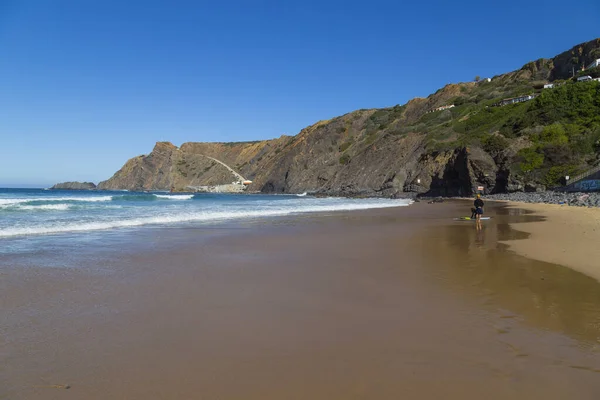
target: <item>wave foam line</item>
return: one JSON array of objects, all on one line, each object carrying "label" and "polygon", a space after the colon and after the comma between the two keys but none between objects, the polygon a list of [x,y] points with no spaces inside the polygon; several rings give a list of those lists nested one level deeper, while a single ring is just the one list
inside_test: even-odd
[{"label": "wave foam line", "polygon": [[162,195],[154,194],[155,197],[163,199],[176,200],[189,200],[193,198],[195,196],[193,195]]},{"label": "wave foam line", "polygon": [[283,216],[292,214],[318,212],[346,211],[407,206],[413,201],[401,200],[396,200],[387,202],[375,203],[307,206],[302,208],[251,211],[223,212],[206,213],[208,212],[186,213],[175,215],[168,215],[102,222],[93,222],[77,224],[31,227],[0,229],[0,237],[28,236],[74,232],[81,232],[103,230],[161,224],[166,225],[187,222],[197,222],[220,221],[236,219],[247,219],[263,217]]},{"label": "wave foam line", "polygon": [[48,204],[44,205],[17,205],[16,208],[18,210],[34,210],[32,211],[42,210],[47,211],[45,210],[56,211],[63,211],[67,210],[72,207],[71,206],[70,204]]},{"label": "wave foam line", "polygon": [[0,199],[0,206],[12,205],[19,204],[37,202],[59,202],[63,201],[84,202],[102,202],[111,201],[113,198],[113,196],[97,196],[95,197],[36,197],[28,198]]}]

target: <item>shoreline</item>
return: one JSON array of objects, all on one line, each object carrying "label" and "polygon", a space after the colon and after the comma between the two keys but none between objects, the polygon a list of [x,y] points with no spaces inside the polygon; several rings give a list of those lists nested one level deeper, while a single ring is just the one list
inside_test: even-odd
[{"label": "shoreline", "polygon": [[[365,199],[398,200],[410,200],[414,202],[427,201],[441,202],[449,200],[469,200],[473,197],[428,195],[416,192],[399,192],[391,196],[378,196],[372,193],[334,193],[312,192],[307,191],[296,193],[269,193],[258,191],[228,192],[177,191],[161,190],[149,190],[131,191],[127,189],[79,189],[23,188],[21,189],[34,189],[73,192],[127,192],[133,194],[150,194],[167,192],[176,195],[216,194],[237,196],[252,195],[279,196],[306,196],[316,198]],[[510,202],[526,204],[553,204],[592,208],[600,207],[600,192],[568,192],[544,191],[542,192],[519,192],[486,194],[482,195],[485,200],[499,202]]]},{"label": "shoreline", "polygon": [[[528,239],[503,241],[499,243],[509,246],[510,249],[523,256],[568,267],[594,278],[600,281],[600,267],[596,267],[595,260],[600,260],[600,253],[595,246],[600,240],[600,210],[594,207],[573,207],[568,204],[557,205],[553,204],[524,202],[500,199],[492,195],[483,197],[487,202],[507,205],[512,208],[523,208],[529,210],[535,215],[545,217],[549,212],[550,218],[538,222],[534,224],[513,222],[511,226],[529,235]],[[427,204],[450,203],[454,201],[471,202],[471,198],[443,197],[435,197],[427,198],[423,197],[419,199],[397,199],[401,200],[412,200],[408,207],[414,207],[428,200]],[[343,214],[349,210],[338,210],[336,211],[311,211],[294,214],[267,217],[265,223],[269,220],[288,216],[292,218],[296,215],[311,216],[317,218],[326,214],[337,213]],[[351,212],[362,211],[366,212],[375,211],[379,209],[395,208],[395,205],[381,208],[359,209]],[[233,219],[226,223],[231,224],[241,223],[244,219]],[[118,232],[118,229],[102,229],[97,231]],[[58,234],[75,234],[78,232],[66,231]],[[43,238],[45,235],[34,235],[33,238]],[[160,223],[152,226],[161,229]],[[555,229],[558,223],[562,229]],[[533,198],[539,194],[532,193]],[[26,236],[14,237],[18,239]],[[166,225],[161,228],[170,227]]]},{"label": "shoreline", "polygon": [[545,219],[535,223],[511,223],[512,227],[518,230],[530,234],[528,238],[521,240],[513,240],[500,242],[509,246],[510,250],[529,258],[565,266],[587,275],[600,281],[600,222],[600,209],[594,208],[573,207],[566,205],[522,203],[511,201],[506,202],[509,208],[523,208]]},{"label": "shoreline", "polygon": [[[517,254],[535,260],[551,263],[569,268],[600,281],[600,224],[600,208],[591,206],[546,203],[540,202],[529,202],[498,199],[491,196],[484,196],[486,202],[502,204],[511,209],[525,209],[541,219],[533,223],[511,222],[509,226],[528,235],[526,238],[498,241]],[[460,201],[471,202],[471,198],[453,198]]]}]

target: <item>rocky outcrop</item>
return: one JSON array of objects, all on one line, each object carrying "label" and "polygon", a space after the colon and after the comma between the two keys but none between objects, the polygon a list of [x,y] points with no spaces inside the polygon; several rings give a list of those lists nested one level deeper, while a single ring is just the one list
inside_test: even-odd
[{"label": "rocky outcrop", "polygon": [[[284,137],[268,141],[240,143],[185,143],[179,148],[168,142],[158,142],[150,154],[136,157],[129,160],[122,168],[109,179],[99,183],[98,188],[104,190],[124,189],[133,190],[163,190],[186,191],[191,187],[227,185],[240,180],[239,174],[245,178],[249,175],[254,176],[258,169],[278,153],[290,137]],[[233,173],[230,168],[238,173]]]},{"label": "rocky outcrop", "polygon": [[62,183],[58,183],[51,187],[50,189],[55,190],[94,190],[96,189],[96,185],[94,183],[90,182],[66,182]]},{"label": "rocky outcrop", "polygon": [[460,148],[452,151],[429,153],[424,154],[419,161],[416,178],[410,182],[411,186],[420,186],[422,191],[428,196],[467,196],[476,191],[479,186],[483,187],[485,193],[492,193],[500,190],[497,178],[498,168],[492,157],[480,148]]}]

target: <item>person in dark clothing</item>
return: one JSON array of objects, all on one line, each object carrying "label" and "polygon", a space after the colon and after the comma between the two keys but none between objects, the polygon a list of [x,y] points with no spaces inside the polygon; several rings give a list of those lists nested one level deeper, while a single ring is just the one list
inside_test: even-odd
[{"label": "person in dark clothing", "polygon": [[477,193],[477,197],[474,203],[475,208],[473,209],[472,210],[472,214],[473,212],[475,218],[478,219],[483,215],[483,211],[484,203],[481,199],[481,195]]}]

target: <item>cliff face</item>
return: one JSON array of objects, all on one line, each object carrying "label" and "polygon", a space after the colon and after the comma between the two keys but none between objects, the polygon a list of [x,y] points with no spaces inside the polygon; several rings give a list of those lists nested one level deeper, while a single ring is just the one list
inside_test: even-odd
[{"label": "cliff face", "polygon": [[583,66],[587,66],[595,60],[600,58],[600,37],[591,41],[574,46],[573,48],[560,54],[552,59],[552,65],[553,69],[550,73],[550,79],[567,79],[572,76],[573,72],[578,70]]},{"label": "cliff face", "polygon": [[[307,128],[294,137],[282,137],[278,139],[251,143],[185,143],[179,148],[169,143],[159,142],[149,155],[133,158],[110,179],[99,184],[98,189],[163,190],[187,191],[189,186],[229,184],[237,178],[227,169],[210,158],[217,158],[253,182],[248,190],[269,193],[296,193],[309,192],[318,194],[364,196],[398,196],[407,191],[430,191],[436,194],[469,194],[473,187],[485,183],[488,190],[494,190],[495,163],[482,149],[461,149],[454,151],[428,153],[426,147],[427,136],[419,133],[396,134],[390,133],[400,121],[392,122],[389,129],[369,131],[365,129],[377,115],[378,110],[362,110],[328,121],[324,121]],[[396,108],[399,117],[403,108]]]},{"label": "cliff face", "polygon": [[[214,149],[210,146],[200,146],[197,152],[195,146],[184,146],[180,149],[168,142],[158,142],[149,155],[136,157],[129,160],[111,179],[99,183],[98,188],[104,190],[126,189],[131,190],[170,190],[185,191],[187,186],[215,185],[230,183],[237,180],[227,168],[212,159],[208,155],[218,153],[218,146]],[[246,147],[242,145],[235,146],[240,149]]]},{"label": "cliff face", "polygon": [[[551,95],[542,90],[543,83],[549,80],[569,78],[573,67],[600,57],[600,38],[580,45],[551,59],[542,59],[526,64],[519,70],[481,81],[448,85],[426,98],[415,98],[404,105],[383,109],[360,110],[309,126],[294,136],[283,136],[277,139],[242,143],[185,143],[179,148],[167,142],[158,142],[150,154],[131,159],[110,179],[99,184],[99,189],[166,190],[186,191],[191,186],[227,184],[240,179],[214,159],[221,161],[253,183],[247,189],[269,193],[297,193],[308,192],[333,195],[399,196],[406,192],[418,192],[433,195],[468,195],[479,186],[485,187],[485,192],[524,190],[528,179],[538,178],[537,185],[543,177],[517,168],[522,159],[520,150],[536,145],[533,150],[541,153],[547,149],[539,144],[544,125],[573,122],[557,115],[548,120],[547,103],[556,101],[558,90]],[[493,107],[500,99],[536,92],[540,95],[537,100],[503,107]],[[594,157],[588,153],[577,160],[582,168]],[[437,107],[455,105],[450,109],[436,111]],[[572,93],[562,95],[571,103]],[[554,165],[543,165],[548,171]],[[596,107],[593,98],[590,107]]]}]

